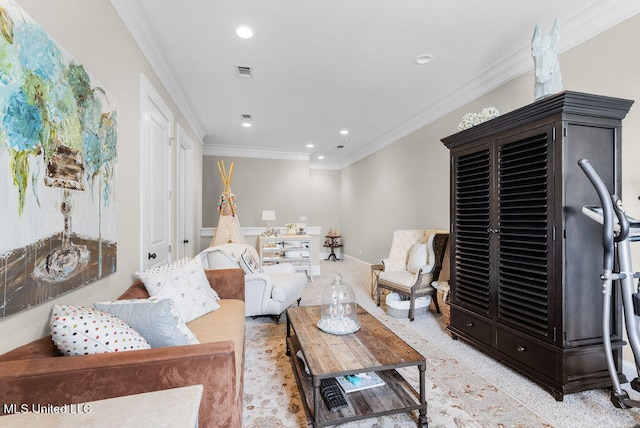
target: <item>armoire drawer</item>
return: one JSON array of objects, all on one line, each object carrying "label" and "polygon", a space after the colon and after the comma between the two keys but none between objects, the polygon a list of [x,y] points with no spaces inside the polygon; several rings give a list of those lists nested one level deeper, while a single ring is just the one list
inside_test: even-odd
[{"label": "armoire drawer", "polygon": [[555,370],[555,364],[554,353],[550,350],[544,347],[518,335],[513,334],[497,329],[497,350],[503,354],[520,362],[530,367],[540,373],[552,378],[554,378]]},{"label": "armoire drawer", "polygon": [[491,325],[482,319],[466,313],[454,310],[451,310],[451,325],[457,329],[463,332],[487,345],[492,346]]}]

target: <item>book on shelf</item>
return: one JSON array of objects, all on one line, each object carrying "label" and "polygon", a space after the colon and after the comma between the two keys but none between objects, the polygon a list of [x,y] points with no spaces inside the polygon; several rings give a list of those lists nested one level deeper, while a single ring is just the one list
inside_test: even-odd
[{"label": "book on shelf", "polygon": [[[341,388],[347,393],[358,391],[375,387],[384,385],[385,383],[376,372],[371,372],[369,373],[362,373],[355,375],[344,376],[336,377],[336,379]],[[356,378],[350,381],[347,377]]]}]

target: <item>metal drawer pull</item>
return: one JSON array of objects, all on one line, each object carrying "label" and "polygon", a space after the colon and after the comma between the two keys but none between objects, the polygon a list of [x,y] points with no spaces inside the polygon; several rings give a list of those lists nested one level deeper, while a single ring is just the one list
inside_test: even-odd
[{"label": "metal drawer pull", "polygon": [[472,322],[468,322],[467,324],[466,322],[466,327],[473,327],[474,325],[474,323]]},{"label": "metal drawer pull", "polygon": [[520,352],[525,352],[527,350],[525,346],[520,345],[517,347],[517,351]]}]

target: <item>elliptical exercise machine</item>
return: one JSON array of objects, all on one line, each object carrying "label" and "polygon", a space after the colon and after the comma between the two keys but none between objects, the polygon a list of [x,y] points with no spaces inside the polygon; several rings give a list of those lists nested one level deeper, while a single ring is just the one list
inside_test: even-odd
[{"label": "elliptical exercise machine", "polygon": [[[621,387],[614,361],[611,345],[610,330],[612,288],[615,282],[620,285],[625,324],[630,345],[633,352],[637,372],[640,371],[640,340],[639,335],[640,297],[638,289],[634,287],[634,278],[640,278],[640,272],[633,272],[630,250],[630,242],[640,241],[640,221],[626,215],[622,208],[622,201],[614,194],[610,194],[604,184],[587,159],[582,158],[578,163],[596,190],[602,206],[584,206],[582,210],[583,214],[603,225],[603,272],[600,276],[602,283],[603,300],[602,309],[602,325],[603,343],[608,370],[612,384],[612,389],[610,398],[615,407],[624,409],[635,407],[640,407],[640,401],[630,399],[628,393]],[[631,387],[636,391],[640,391],[640,378],[637,377],[630,382]]]}]

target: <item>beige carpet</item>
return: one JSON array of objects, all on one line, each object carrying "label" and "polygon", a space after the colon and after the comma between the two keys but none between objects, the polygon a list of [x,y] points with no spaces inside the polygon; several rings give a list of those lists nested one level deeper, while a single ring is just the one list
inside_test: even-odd
[{"label": "beige carpet", "polygon": [[[302,305],[320,304],[322,291],[336,271],[341,273],[345,281],[353,287],[358,303],[426,357],[427,363],[427,385],[428,419],[430,427],[556,427],[560,428],[589,427],[629,428],[640,427],[640,409],[622,410],[614,408],[609,400],[607,391],[595,390],[566,395],[563,402],[557,402],[545,390],[460,340],[454,341],[447,333],[438,314],[430,313],[411,322],[387,316],[383,304],[379,309],[370,296],[370,265],[348,258],[340,262],[321,261],[322,275],[309,282],[303,295]],[[289,360],[285,353],[286,320],[283,316],[279,324],[268,318],[247,319],[243,422],[243,427],[304,427],[309,426]],[[416,427],[416,412],[368,419],[339,425],[346,428],[365,427],[379,428]],[[417,386],[417,370],[400,372],[410,382]],[[638,394],[628,388],[634,399]]]}]

